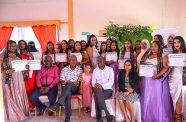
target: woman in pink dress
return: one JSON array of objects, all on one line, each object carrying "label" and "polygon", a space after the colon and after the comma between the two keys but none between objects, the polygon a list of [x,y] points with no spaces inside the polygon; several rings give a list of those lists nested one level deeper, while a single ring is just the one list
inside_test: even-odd
[{"label": "woman in pink dress", "polygon": [[16,44],[17,43],[11,40],[7,42],[7,46],[6,50],[4,54],[3,60],[2,71],[3,92],[4,103],[5,115],[6,120],[9,120],[10,122],[14,121],[22,121],[26,119],[30,116],[29,107],[26,90],[25,87],[25,83],[24,81],[26,80],[25,73],[21,72],[22,71],[16,72],[15,72],[11,65],[11,61],[16,60],[21,60],[21,58],[18,52],[17,51]]},{"label": "woman in pink dress", "polygon": [[82,76],[80,91],[81,95],[82,93],[83,100],[83,104],[84,110],[85,112],[89,112],[91,108],[92,94],[92,88],[91,83],[92,77],[91,68],[90,64],[86,64],[84,70],[84,74],[83,72]]}]

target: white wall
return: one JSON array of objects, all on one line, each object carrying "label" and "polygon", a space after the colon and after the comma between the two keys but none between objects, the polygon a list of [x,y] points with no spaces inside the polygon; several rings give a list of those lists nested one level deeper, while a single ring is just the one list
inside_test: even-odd
[{"label": "white wall", "polygon": [[[182,35],[186,35],[186,4],[185,0],[74,0],[74,35],[75,35],[74,39],[77,40],[85,39],[85,37],[80,35],[84,31],[93,33],[97,35],[99,30],[104,28],[105,26],[109,24],[109,21],[113,21],[115,23],[122,25],[124,24],[149,25],[152,23],[156,23],[158,26],[158,28],[178,28]],[[54,19],[67,20],[68,18],[68,1],[66,0],[8,0],[10,1],[4,0],[0,0],[0,21],[15,21],[38,20],[50,20]],[[61,25],[60,39],[68,39],[68,25]]]}]

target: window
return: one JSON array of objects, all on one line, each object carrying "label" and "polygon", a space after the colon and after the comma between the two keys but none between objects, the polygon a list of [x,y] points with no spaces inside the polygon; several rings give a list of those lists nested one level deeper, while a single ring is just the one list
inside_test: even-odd
[{"label": "window", "polygon": [[37,39],[32,29],[32,27],[28,26],[17,26],[16,28],[15,26],[12,32],[12,36],[11,34],[10,40],[12,40],[16,41],[17,44],[19,40],[24,40],[28,43],[30,41],[34,41],[35,43],[36,49],[40,51],[41,51],[41,47],[40,44]]}]

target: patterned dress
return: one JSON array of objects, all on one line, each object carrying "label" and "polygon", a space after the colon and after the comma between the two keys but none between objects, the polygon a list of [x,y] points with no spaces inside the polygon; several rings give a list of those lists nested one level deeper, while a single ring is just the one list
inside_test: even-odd
[{"label": "patterned dress", "polygon": [[[6,119],[12,122],[13,121],[21,121],[26,119],[30,116],[29,107],[26,90],[25,87],[25,83],[23,77],[22,72],[13,72],[12,75],[12,79],[10,84],[5,84],[5,70],[2,70],[2,73],[3,89],[4,107],[5,111],[5,119]],[[11,66],[11,61],[14,60],[20,60],[17,56],[15,59],[9,58],[8,64],[9,63]]]},{"label": "patterned dress", "polygon": [[[138,101],[139,95],[135,92],[131,93],[127,96],[123,96],[123,92],[120,92],[118,96],[118,99],[121,100],[127,100],[131,102],[132,103],[136,101],[137,99]],[[125,88],[126,90],[129,86],[130,87],[129,81],[129,77],[125,77]]]}]

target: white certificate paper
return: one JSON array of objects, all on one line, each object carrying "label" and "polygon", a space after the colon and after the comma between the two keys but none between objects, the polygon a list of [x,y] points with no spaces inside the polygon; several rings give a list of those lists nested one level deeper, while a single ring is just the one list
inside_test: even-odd
[{"label": "white certificate paper", "polygon": [[186,54],[182,53],[178,53],[180,54],[169,54],[168,56],[169,62],[169,66],[174,66],[172,67],[177,66],[185,66],[185,62]]},{"label": "white certificate paper", "polygon": [[55,61],[58,62],[67,62],[67,54],[65,53],[56,53],[55,56]]},{"label": "white certificate paper", "polygon": [[29,70],[40,70],[41,68],[41,61],[39,60],[28,60]]},{"label": "white certificate paper", "polygon": [[16,72],[24,71],[28,69],[26,69],[27,61],[28,60],[13,60],[15,61],[11,61],[12,67],[15,71]]},{"label": "white certificate paper", "polygon": [[80,53],[72,53],[69,55],[75,55],[77,57],[77,61],[80,62],[82,61],[82,54]]},{"label": "white certificate paper", "polygon": [[54,54],[50,55],[43,55],[43,64],[46,56],[51,56],[52,58],[52,63],[56,63],[55,62]]},{"label": "white certificate paper", "polygon": [[106,52],[106,61],[111,61],[111,60],[115,62],[117,62],[118,57],[116,52]]},{"label": "white certificate paper", "polygon": [[163,50],[163,54],[168,55],[168,54],[172,54],[173,53],[173,49],[169,48],[164,48]]},{"label": "white certificate paper", "polygon": [[118,62],[118,68],[120,69],[124,69],[124,64],[127,59],[119,59]]},{"label": "white certificate paper", "polygon": [[39,52],[31,52],[34,58],[34,60],[41,60],[42,56],[43,55]]},{"label": "white certificate paper", "polygon": [[154,65],[140,65],[139,68],[139,76],[150,77],[152,77],[154,74]]}]

